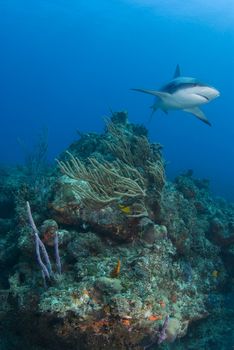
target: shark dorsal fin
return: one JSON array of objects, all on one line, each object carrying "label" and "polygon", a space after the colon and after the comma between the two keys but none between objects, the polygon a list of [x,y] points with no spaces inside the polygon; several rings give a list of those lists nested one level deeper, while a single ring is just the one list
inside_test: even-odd
[{"label": "shark dorsal fin", "polygon": [[180,72],[180,68],[179,64],[177,64],[174,75],[173,79],[174,77],[174,79],[180,76],[181,75]]}]

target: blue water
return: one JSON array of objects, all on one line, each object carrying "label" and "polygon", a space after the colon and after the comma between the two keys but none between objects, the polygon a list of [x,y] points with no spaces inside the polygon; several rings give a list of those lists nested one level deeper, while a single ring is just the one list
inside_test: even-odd
[{"label": "blue water", "polygon": [[168,177],[172,178],[184,170],[193,168],[196,176],[211,179],[212,191],[234,201],[234,189],[233,185],[234,171],[233,161],[234,157],[234,109],[233,105],[234,81],[234,1],[208,1],[192,0],[187,3],[176,0],[166,1],[122,0],[50,0],[42,1],[0,0],[0,115],[1,119],[0,138],[0,164],[16,164],[24,162],[24,154],[16,139],[19,138],[31,148],[41,129],[46,126],[49,133],[49,159],[52,160],[77,137],[76,130],[100,132],[103,128],[103,116],[108,114],[110,110],[128,110],[130,122],[147,124],[153,97],[130,91],[131,87],[158,88],[172,77],[176,64],[180,64],[183,75],[196,77],[216,87],[221,93],[221,97],[202,108],[212,124],[211,128],[185,112],[172,112],[167,116],[158,111],[149,126],[150,140],[159,142],[164,145],[164,157],[168,163],[167,167]]}]

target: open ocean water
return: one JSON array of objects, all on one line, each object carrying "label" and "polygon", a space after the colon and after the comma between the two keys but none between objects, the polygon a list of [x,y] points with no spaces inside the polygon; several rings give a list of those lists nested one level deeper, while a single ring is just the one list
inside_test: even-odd
[{"label": "open ocean water", "polygon": [[233,48],[234,44],[234,6],[231,0],[220,1],[190,1],[183,3],[178,1],[136,0],[87,1],[83,0],[75,1],[23,1],[1,0],[0,5],[0,40],[1,44],[0,67],[1,77],[0,81],[1,101],[0,107],[1,123],[0,135],[1,163],[14,164],[22,162],[24,155],[18,141],[19,137],[30,148],[40,130],[48,127],[49,155],[51,161],[64,149],[75,136],[75,130],[86,131],[100,131],[103,127],[102,117],[109,114],[109,110],[128,110],[130,121],[147,125],[153,98],[132,92],[130,88],[139,87],[157,89],[172,78],[177,63],[180,64],[182,75],[194,77],[217,88],[221,93],[220,98],[207,105],[204,109],[212,124],[212,128],[206,127],[189,115],[181,112],[169,112],[168,117],[161,112],[156,113],[149,127],[151,139],[163,144],[165,157],[168,163],[167,169],[170,179],[185,169],[192,168],[198,177],[206,177],[211,180],[214,193],[233,200],[234,196],[233,181],[234,173],[233,160],[234,156],[233,139],[233,104],[232,100],[234,84]]}]

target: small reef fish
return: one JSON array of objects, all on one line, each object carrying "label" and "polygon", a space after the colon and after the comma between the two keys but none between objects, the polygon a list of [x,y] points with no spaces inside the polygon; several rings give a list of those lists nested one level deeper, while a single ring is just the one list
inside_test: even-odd
[{"label": "small reef fish", "polygon": [[148,318],[149,321],[155,321],[162,320],[162,315],[150,315]]},{"label": "small reef fish", "polygon": [[216,270],[215,270],[213,271],[212,272],[212,277],[217,278],[219,274],[220,273]]},{"label": "small reef fish", "polygon": [[131,211],[131,207],[122,205],[119,205],[119,208],[121,212],[127,215],[131,214],[132,210]]},{"label": "small reef fish", "polygon": [[118,278],[120,273],[121,266],[121,262],[119,258],[118,261],[115,267],[111,273],[111,278]]},{"label": "small reef fish", "polygon": [[159,108],[167,114],[169,110],[182,110],[192,114],[205,123],[211,126],[211,124],[203,112],[199,107],[201,105],[206,104],[219,96],[220,96],[220,92],[213,87],[200,82],[200,81],[195,78],[189,77],[182,77],[180,73],[180,68],[177,64],[173,79],[170,81],[159,90],[137,89],[132,89],[132,90],[141,92],[149,94],[156,96],[156,99],[154,103],[151,107],[153,110],[151,116],[152,117],[153,113]]}]

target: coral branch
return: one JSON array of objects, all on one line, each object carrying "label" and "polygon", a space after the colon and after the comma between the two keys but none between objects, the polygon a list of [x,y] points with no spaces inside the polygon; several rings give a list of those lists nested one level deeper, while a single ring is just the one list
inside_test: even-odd
[{"label": "coral branch", "polygon": [[145,183],[144,179],[138,170],[124,163],[120,159],[112,163],[108,162],[100,163],[96,158],[88,158],[89,165],[86,165],[77,158],[68,152],[70,158],[68,162],[58,161],[58,163],[60,168],[63,173],[74,179],[86,181],[87,183],[86,187],[83,183],[73,185],[74,189],[82,199],[84,202],[95,205],[106,205],[112,202],[128,198],[141,198],[145,197]]}]

